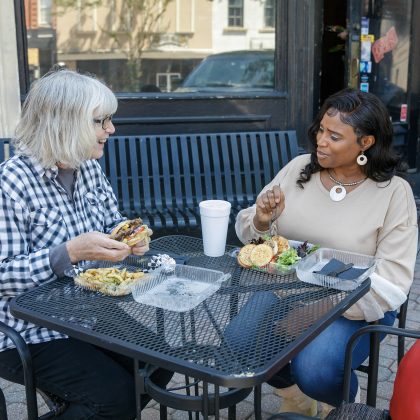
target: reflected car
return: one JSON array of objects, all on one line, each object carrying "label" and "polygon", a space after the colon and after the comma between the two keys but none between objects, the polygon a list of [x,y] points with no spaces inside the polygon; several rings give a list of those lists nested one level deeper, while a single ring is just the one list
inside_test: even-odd
[{"label": "reflected car", "polygon": [[245,92],[263,90],[272,90],[274,87],[274,50],[244,50],[240,51],[233,51],[210,55],[203,60],[184,80],[175,92],[217,92],[215,91],[230,92],[234,91],[241,92]]}]

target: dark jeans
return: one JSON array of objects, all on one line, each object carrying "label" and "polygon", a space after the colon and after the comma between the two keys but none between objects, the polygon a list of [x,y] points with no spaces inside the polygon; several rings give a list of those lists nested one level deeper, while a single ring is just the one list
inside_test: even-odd
[{"label": "dark jeans", "polygon": [[[131,358],[111,352],[72,338],[68,338],[37,344],[29,345],[33,361],[34,371],[37,388],[54,394],[67,401],[69,405],[65,412],[57,418],[64,419],[134,419],[136,415],[135,390],[135,385],[133,373],[134,364]],[[16,349],[0,352],[0,376],[12,382],[23,384],[23,374],[21,362]],[[163,387],[170,381],[173,373],[159,368],[152,376],[153,382]],[[142,409],[151,398],[142,397]]]}]

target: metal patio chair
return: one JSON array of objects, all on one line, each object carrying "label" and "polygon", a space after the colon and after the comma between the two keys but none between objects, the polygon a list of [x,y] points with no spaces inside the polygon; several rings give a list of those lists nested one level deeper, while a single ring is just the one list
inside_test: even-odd
[{"label": "metal patio chair", "polygon": [[[364,334],[369,334],[379,340],[379,334],[386,334],[395,335],[398,337],[408,337],[418,339],[420,338],[420,331],[414,330],[409,330],[397,327],[391,327],[379,325],[369,325],[354,333],[347,344],[346,351],[344,372],[343,395],[343,401],[342,405],[332,410],[325,419],[328,420],[356,420],[360,419],[369,420],[390,420],[389,411],[376,408],[368,404],[353,403],[349,403],[350,393],[350,382],[351,374],[352,354],[357,339]],[[315,418],[295,413],[279,413],[269,417],[269,420],[306,420]],[[377,375],[374,380],[377,382]],[[377,384],[375,382],[375,390]]]},{"label": "metal patio chair", "polygon": [[[35,385],[35,381],[32,364],[32,358],[27,345],[21,336],[12,328],[0,321],[0,332],[4,334],[11,339],[17,350],[21,359],[23,368],[27,408],[28,420],[45,420],[50,419],[64,412],[67,407],[67,403],[56,396],[36,389]],[[49,412],[38,418],[38,410],[36,393],[38,392],[41,395],[50,410]],[[6,403],[3,391],[0,388],[0,420],[8,420]]]}]

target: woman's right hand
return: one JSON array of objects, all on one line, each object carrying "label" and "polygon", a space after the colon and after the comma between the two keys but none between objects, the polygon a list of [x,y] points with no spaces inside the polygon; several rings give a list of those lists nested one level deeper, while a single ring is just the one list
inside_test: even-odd
[{"label": "woman's right hand", "polygon": [[70,240],[66,244],[67,249],[71,262],[74,264],[82,260],[103,260],[115,262],[121,261],[131,254],[131,248],[126,244],[109,238],[109,236],[100,232],[89,232],[80,235]]},{"label": "woman's right hand", "polygon": [[257,198],[256,205],[256,214],[253,221],[256,228],[261,231],[265,231],[269,229],[270,223],[275,220],[280,216],[283,211],[285,207],[285,196],[279,185],[275,185],[273,188],[266,191]]}]

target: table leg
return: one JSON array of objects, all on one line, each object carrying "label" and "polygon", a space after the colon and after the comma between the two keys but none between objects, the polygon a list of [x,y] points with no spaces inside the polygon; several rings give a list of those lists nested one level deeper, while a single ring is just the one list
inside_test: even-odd
[{"label": "table leg", "polygon": [[208,420],[209,410],[209,401],[208,384],[207,382],[203,382],[203,413],[202,411],[203,418],[204,420]]},{"label": "table leg", "polygon": [[167,407],[163,405],[160,405],[160,420],[167,420]]},{"label": "table leg", "polygon": [[140,367],[140,363],[138,359],[134,359],[134,369],[136,400],[136,419],[141,420],[142,402],[142,395],[147,394],[145,384],[146,378],[149,378],[156,369],[156,367],[148,364],[144,365],[144,367]]},{"label": "table leg", "polygon": [[139,362],[136,358],[134,361],[134,371],[135,381],[136,403],[136,418],[137,420],[141,420],[141,393],[144,392],[144,378],[141,373],[144,369],[140,369]]},{"label": "table leg", "polygon": [[219,411],[220,407],[219,394],[219,387],[220,386],[216,385],[214,387],[214,412],[215,420],[219,420]]},{"label": "table leg", "polygon": [[[195,388],[195,396],[198,396],[199,394],[199,386],[196,378],[194,378],[195,383],[196,381]],[[199,420],[199,413],[197,412],[196,411],[195,416],[196,420]]]},{"label": "table leg", "polygon": [[236,405],[233,405],[228,407],[228,420],[236,420]]},{"label": "table leg", "polygon": [[258,385],[254,387],[254,404],[255,416],[255,420],[261,420],[261,394],[262,386],[260,385]]}]

